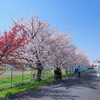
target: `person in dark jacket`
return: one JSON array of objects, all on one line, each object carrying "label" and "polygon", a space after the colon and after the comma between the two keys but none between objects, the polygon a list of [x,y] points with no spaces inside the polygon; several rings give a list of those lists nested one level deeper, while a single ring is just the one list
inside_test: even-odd
[{"label": "person in dark jacket", "polygon": [[60,68],[56,68],[54,71],[54,78],[57,82],[57,80],[62,80],[62,73]]},{"label": "person in dark jacket", "polygon": [[75,77],[77,73],[77,68],[75,68],[74,75]]}]

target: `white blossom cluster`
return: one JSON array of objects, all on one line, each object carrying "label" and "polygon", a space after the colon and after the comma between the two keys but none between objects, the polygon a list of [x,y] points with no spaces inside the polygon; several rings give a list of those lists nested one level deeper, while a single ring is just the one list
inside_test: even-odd
[{"label": "white blossom cluster", "polygon": [[[53,67],[51,66],[58,67],[67,67],[74,64],[84,65],[89,66],[89,59],[87,55],[81,50],[77,49],[75,45],[71,43],[72,41],[72,37],[67,34],[67,32],[59,33],[58,32],[57,28],[51,29],[49,28],[50,24],[50,22],[46,22],[42,20],[40,20],[37,16],[33,15],[35,16],[31,16],[28,20],[21,19],[23,20],[13,20],[13,25],[22,26],[24,31],[21,31],[20,30],[20,34],[24,34],[23,32],[25,31],[27,34],[25,35],[26,37],[30,42],[23,47],[18,49],[21,52],[23,52],[23,55],[20,56],[18,60],[23,63],[29,65],[31,67],[35,68],[42,67],[47,69],[48,68]],[[38,65],[41,64],[41,66]]]}]

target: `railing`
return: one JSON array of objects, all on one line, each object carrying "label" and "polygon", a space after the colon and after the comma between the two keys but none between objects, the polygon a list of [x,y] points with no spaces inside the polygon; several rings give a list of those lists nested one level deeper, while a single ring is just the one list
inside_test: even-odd
[{"label": "railing", "polygon": [[81,65],[72,65],[70,70],[71,74],[74,74],[76,68],[77,70],[78,66],[80,66],[81,70],[81,72],[88,70],[88,66]]}]

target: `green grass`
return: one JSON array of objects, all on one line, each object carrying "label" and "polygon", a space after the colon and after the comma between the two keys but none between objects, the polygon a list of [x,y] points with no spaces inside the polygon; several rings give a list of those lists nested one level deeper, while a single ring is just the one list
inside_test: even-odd
[{"label": "green grass", "polygon": [[[10,76],[0,76],[0,89],[2,88],[6,88],[5,87],[7,88],[11,86],[10,85],[11,80]],[[22,82],[22,76],[20,75],[14,75],[12,79],[13,81],[13,85],[14,87],[15,83],[19,83]],[[30,75],[24,75],[24,80],[25,82],[29,82],[30,80]]]},{"label": "green grass", "polygon": [[100,72],[97,73],[100,74]]},{"label": "green grass", "polygon": [[22,85],[10,88],[2,90],[1,92],[0,90],[0,98],[8,97],[9,96],[13,94],[14,94],[27,90],[38,87],[39,86],[49,83],[54,81],[53,77],[52,79],[46,79],[45,81],[37,82],[29,83]]},{"label": "green grass", "polygon": [[[36,82],[38,81],[33,80],[33,82],[31,82],[29,81],[30,75],[25,75],[24,78],[24,82],[22,85],[21,79],[21,75],[15,76],[14,76],[13,80],[13,84],[16,84],[12,86],[14,87],[9,87],[10,83],[9,84],[9,79],[8,78],[10,77],[6,76],[7,77],[0,77],[1,80],[3,78],[4,82],[3,80],[2,83],[0,80],[1,85],[0,83],[0,87],[7,87],[0,90],[0,98],[2,98],[10,96],[10,95],[18,93],[24,91],[34,88],[38,88],[36,87],[49,83],[54,82],[54,76],[53,72],[51,73],[47,73],[42,76],[42,81],[40,82]],[[64,78],[70,76],[72,75],[68,74],[66,75],[63,71],[62,73],[62,77]]]},{"label": "green grass", "polygon": [[7,69],[0,67],[0,71],[6,71]]}]

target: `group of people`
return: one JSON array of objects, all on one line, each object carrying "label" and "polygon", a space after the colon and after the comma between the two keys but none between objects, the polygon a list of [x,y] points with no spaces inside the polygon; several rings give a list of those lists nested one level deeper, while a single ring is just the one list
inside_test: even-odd
[{"label": "group of people", "polygon": [[[59,80],[60,82],[62,79],[62,72],[60,68],[59,67],[55,69],[54,72],[54,77],[55,81]],[[75,69],[75,76],[78,72],[78,77],[80,77],[81,69],[79,65],[78,68]]]},{"label": "group of people", "polygon": [[75,76],[78,72],[78,77],[80,77],[81,69],[79,65],[77,69],[75,69]]},{"label": "group of people", "polygon": [[62,79],[62,72],[60,68],[59,67],[55,69],[54,72],[54,77],[55,81],[59,80],[60,82]]}]

